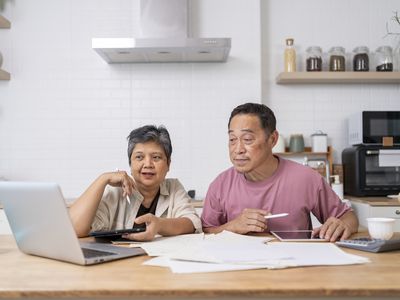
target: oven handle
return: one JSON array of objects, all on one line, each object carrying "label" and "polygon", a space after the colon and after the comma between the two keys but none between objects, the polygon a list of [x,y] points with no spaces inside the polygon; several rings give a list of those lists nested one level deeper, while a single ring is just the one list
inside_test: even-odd
[{"label": "oven handle", "polygon": [[379,150],[366,150],[366,155],[379,155]]}]

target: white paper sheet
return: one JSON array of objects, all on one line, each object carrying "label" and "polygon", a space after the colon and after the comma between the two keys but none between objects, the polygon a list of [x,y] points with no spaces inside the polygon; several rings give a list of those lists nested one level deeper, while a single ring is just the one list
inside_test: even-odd
[{"label": "white paper sheet", "polygon": [[226,264],[205,263],[199,262],[173,260],[166,257],[155,257],[143,263],[144,265],[165,267],[169,267],[173,273],[178,273],[183,274],[194,273],[217,272],[226,271],[245,270],[266,268],[270,266],[252,265]]},{"label": "white paper sheet", "polygon": [[204,241],[213,241],[221,244],[230,243],[245,244],[251,242],[262,244],[273,239],[267,237],[253,236],[248,236],[237,234],[228,231],[224,231],[218,234],[211,234],[207,235],[201,234],[189,234],[170,237],[160,237],[151,242],[141,243],[140,246],[147,252],[149,256],[162,256],[169,255],[176,252],[188,253],[190,255],[204,243]]},{"label": "white paper sheet", "polygon": [[175,273],[186,273],[209,272],[256,269],[262,268],[277,269],[291,267],[322,265],[340,265],[357,264],[369,262],[367,258],[355,255],[347,254],[334,244],[328,242],[324,243],[276,242],[265,243],[272,238],[245,236],[227,232],[223,232],[219,234],[203,236],[199,235],[185,235],[172,238],[166,238],[146,244],[145,248],[152,253],[161,253],[162,257],[146,261],[145,265],[167,266]]},{"label": "white paper sheet", "polygon": [[204,240],[205,235],[203,234],[192,234],[180,235],[172,237],[161,237],[153,241],[144,243],[141,244],[141,247],[146,251],[149,256],[165,256],[169,254],[182,249],[182,250],[194,244],[198,244],[200,242]]}]

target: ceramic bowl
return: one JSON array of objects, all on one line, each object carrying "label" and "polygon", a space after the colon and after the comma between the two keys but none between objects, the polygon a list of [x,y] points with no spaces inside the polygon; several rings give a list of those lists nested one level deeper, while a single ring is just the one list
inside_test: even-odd
[{"label": "ceramic bowl", "polygon": [[367,218],[368,228],[369,233],[371,237],[371,238],[375,239],[388,240],[393,236],[395,219],[391,218]]}]

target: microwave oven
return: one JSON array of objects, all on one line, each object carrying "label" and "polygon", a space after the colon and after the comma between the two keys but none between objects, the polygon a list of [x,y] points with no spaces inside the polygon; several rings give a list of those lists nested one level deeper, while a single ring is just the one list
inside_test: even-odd
[{"label": "microwave oven", "polygon": [[344,149],[342,153],[343,174],[344,182],[344,193],[348,195],[359,196],[386,196],[392,194],[398,194],[400,191],[400,146],[390,147],[385,147],[377,145],[360,145]]},{"label": "microwave oven", "polygon": [[[369,144],[374,144],[390,146],[395,145],[400,145],[400,111],[362,111],[353,115],[349,118],[348,129],[349,145]],[[385,144],[384,138],[389,138],[389,144]]]}]

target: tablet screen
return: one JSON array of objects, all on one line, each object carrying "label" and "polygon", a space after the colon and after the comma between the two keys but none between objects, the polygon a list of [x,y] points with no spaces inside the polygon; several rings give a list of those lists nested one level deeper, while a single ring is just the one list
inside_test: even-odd
[{"label": "tablet screen", "polygon": [[321,241],[325,241],[324,239],[320,239],[317,237],[312,237],[312,230],[292,230],[288,231],[271,231],[272,234],[280,240],[283,241],[303,241],[301,242],[308,241],[316,242]]}]

